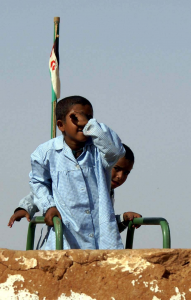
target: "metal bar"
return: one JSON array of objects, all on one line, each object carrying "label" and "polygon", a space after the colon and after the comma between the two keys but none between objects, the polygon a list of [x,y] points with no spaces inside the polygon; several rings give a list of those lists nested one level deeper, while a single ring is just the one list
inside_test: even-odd
[{"label": "metal bar", "polygon": [[56,107],[57,99],[54,91],[52,87],[52,100],[53,98],[56,100],[52,101],[51,106],[51,112],[52,110],[51,117],[51,139],[56,137],[56,115],[55,110],[56,112]]},{"label": "metal bar", "polygon": [[[44,224],[44,217],[34,217],[29,224],[27,237],[26,250],[33,250],[34,248],[34,242],[35,234],[36,224]],[[56,238],[56,250],[62,250],[63,248],[63,235],[62,224],[61,220],[57,217],[54,217],[53,220],[55,232]]]},{"label": "metal bar", "polygon": [[160,221],[161,229],[162,229],[163,239],[163,248],[171,248],[171,243],[170,230],[168,222],[166,220],[164,221]]},{"label": "metal bar", "polygon": [[63,250],[63,237],[62,224],[61,220],[57,217],[54,217],[53,220],[55,232],[56,238],[56,250]]},{"label": "metal bar", "polygon": [[35,234],[36,224],[35,224],[32,222],[29,223],[27,238],[26,249],[27,250],[33,250],[34,246],[34,240]]},{"label": "metal bar", "polygon": [[133,247],[134,229],[135,230],[132,226],[132,221],[130,221],[128,225],[127,234],[126,241],[126,245],[125,249],[132,249]]},{"label": "metal bar", "polygon": [[162,230],[163,240],[163,248],[171,248],[171,243],[170,230],[169,225],[166,219],[159,217],[160,218],[155,217],[153,218],[149,218],[145,217],[147,218],[134,218],[133,222],[131,221],[129,222],[126,240],[126,249],[132,249],[133,247],[134,229],[132,226],[133,225],[160,225]]}]

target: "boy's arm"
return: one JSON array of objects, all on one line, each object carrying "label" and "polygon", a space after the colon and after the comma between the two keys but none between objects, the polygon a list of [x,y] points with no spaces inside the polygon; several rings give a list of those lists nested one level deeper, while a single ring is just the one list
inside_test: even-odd
[{"label": "boy's arm", "polygon": [[32,170],[29,175],[30,179],[30,187],[32,192],[34,196],[34,203],[38,208],[43,215],[45,215],[48,209],[56,206],[52,195],[52,182],[49,167],[49,162],[48,160],[44,160],[44,155],[43,151],[40,145],[31,156],[31,162]]},{"label": "boy's arm", "polygon": [[39,211],[38,207],[34,204],[34,197],[32,192],[20,200],[18,208],[14,211],[14,213],[20,209],[23,209],[29,213],[31,219],[32,217],[33,219],[34,214]]},{"label": "boy's arm", "polygon": [[8,226],[11,228],[13,225],[15,221],[20,221],[21,219],[26,217],[26,218],[30,223],[30,221],[33,217],[35,213],[39,211],[37,207],[34,203],[33,199],[33,195],[31,192],[30,194],[26,196],[22,199],[20,200],[19,205],[15,210],[13,215],[11,217],[8,223]]},{"label": "boy's arm", "polygon": [[116,133],[104,124],[100,124],[95,120],[97,119],[90,119],[86,125],[83,130],[84,135],[86,136],[90,136],[92,139],[93,143],[99,150],[100,151],[104,167],[106,168],[110,168],[117,162],[119,158],[124,156],[125,154],[125,149],[124,149],[120,139]]}]

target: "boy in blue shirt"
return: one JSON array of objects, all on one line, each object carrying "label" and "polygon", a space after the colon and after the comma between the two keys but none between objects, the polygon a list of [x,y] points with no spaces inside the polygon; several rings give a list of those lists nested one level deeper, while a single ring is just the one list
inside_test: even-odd
[{"label": "boy in blue shirt", "polygon": [[[111,190],[110,195],[113,206],[114,206],[114,189],[120,186],[125,182],[133,167],[134,163],[134,155],[132,151],[129,147],[124,144],[123,145],[124,149],[125,147],[125,156],[119,159],[115,165],[112,169],[111,176]],[[34,198],[32,193],[30,193],[30,194],[26,196],[19,202],[19,206],[11,217],[8,224],[9,227],[12,227],[14,221],[20,221],[22,217],[23,219],[25,216],[28,221],[29,221],[33,218],[34,214],[39,211],[35,204],[34,203]],[[116,215],[116,218],[118,225],[119,232],[121,232],[125,229],[126,229],[130,220],[133,220],[134,216],[136,218],[142,217],[143,216],[139,214],[134,212],[124,212],[124,213],[120,215]],[[140,226],[136,226],[137,228]]]},{"label": "boy in blue shirt", "polygon": [[[93,117],[93,109],[91,103],[85,98],[78,96],[70,96],[58,102],[56,109],[57,126],[63,135],[49,141],[41,145],[35,150],[31,156],[31,162],[32,170],[30,174],[30,184],[31,190],[34,196],[34,202],[42,214],[45,215],[46,225],[53,226],[52,220],[55,215],[61,218],[63,223],[63,249],[123,249],[121,238],[118,230],[114,212],[110,197],[111,170],[120,157],[124,157],[125,151],[117,134],[103,124],[99,124]],[[55,250],[55,233],[53,227],[49,227],[44,246],[44,250]]]}]

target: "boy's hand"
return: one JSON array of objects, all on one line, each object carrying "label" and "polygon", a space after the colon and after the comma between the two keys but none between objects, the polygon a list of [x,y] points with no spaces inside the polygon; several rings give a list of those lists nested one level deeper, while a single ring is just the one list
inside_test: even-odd
[{"label": "boy's hand", "polygon": [[53,217],[56,216],[61,220],[62,220],[61,216],[59,212],[56,207],[52,207],[48,209],[45,216],[44,220],[46,224],[46,225],[50,226],[54,226],[53,221]]},{"label": "boy's hand", "polygon": [[24,218],[25,216],[29,223],[30,221],[30,217],[29,213],[25,210],[24,209],[20,209],[16,211],[11,217],[8,223],[8,226],[11,228],[13,225],[15,221],[19,221],[23,218]]},{"label": "boy's hand", "polygon": [[[123,214],[124,222],[125,223],[128,225],[129,221],[133,221],[134,218],[140,218],[143,216],[139,214],[134,212],[126,212]],[[132,227],[137,228],[138,228],[142,225],[132,225]]]},{"label": "boy's hand", "polygon": [[76,111],[72,110],[69,116],[74,124],[82,129],[84,128],[88,121],[88,120],[92,118],[92,116],[87,116],[86,113],[85,115],[83,111]]}]

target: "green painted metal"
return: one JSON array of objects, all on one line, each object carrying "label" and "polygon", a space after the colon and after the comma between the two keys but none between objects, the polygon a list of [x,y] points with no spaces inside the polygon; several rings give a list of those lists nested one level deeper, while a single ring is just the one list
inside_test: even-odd
[{"label": "green painted metal", "polygon": [[[34,248],[34,242],[35,234],[36,224],[44,224],[44,217],[40,216],[38,217],[34,217],[29,224],[27,237],[26,250],[33,250]],[[62,250],[63,248],[63,238],[62,223],[60,219],[58,217],[54,217],[53,220],[55,232],[56,238],[56,250]]]},{"label": "green painted metal", "polygon": [[63,235],[62,224],[61,220],[57,217],[54,217],[53,220],[55,232],[56,238],[56,250],[63,250]]},{"label": "green painted metal", "polygon": [[133,248],[133,244],[134,232],[135,228],[132,227],[132,225],[160,225],[162,230],[163,240],[163,248],[171,248],[171,243],[170,230],[169,225],[166,219],[159,217],[151,218],[147,218],[147,217],[145,218],[134,218],[134,220],[129,222],[126,240],[126,249],[131,249]]}]

